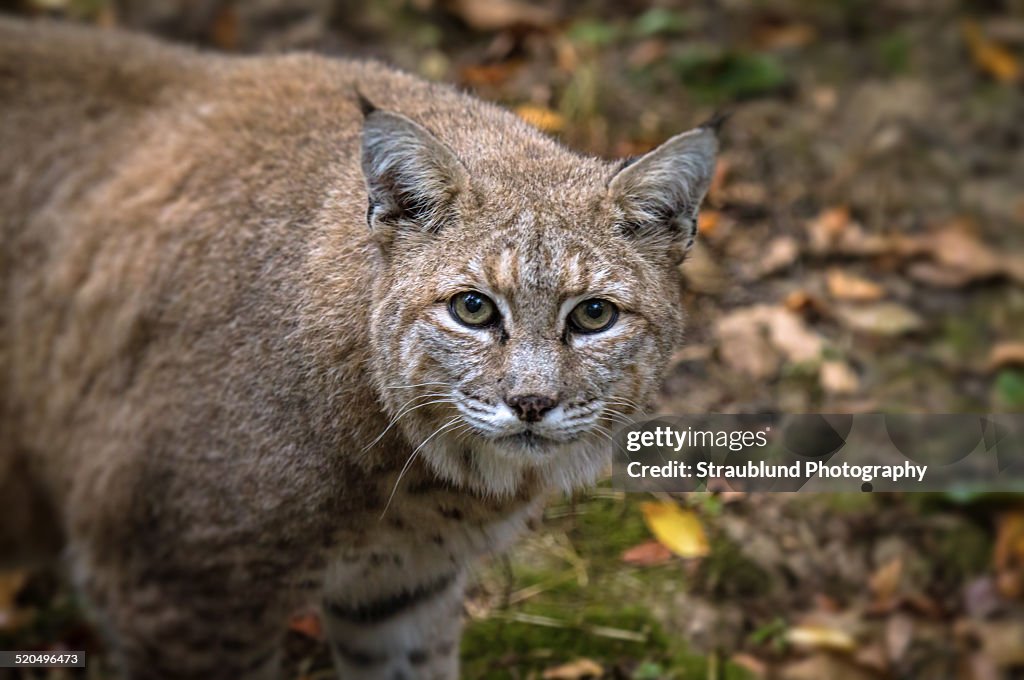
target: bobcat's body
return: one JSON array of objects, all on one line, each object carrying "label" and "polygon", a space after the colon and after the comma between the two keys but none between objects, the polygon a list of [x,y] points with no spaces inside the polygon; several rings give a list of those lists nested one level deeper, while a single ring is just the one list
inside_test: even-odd
[{"label": "bobcat's body", "polygon": [[[275,675],[283,619],[298,606],[321,602],[342,678],[454,678],[464,569],[475,556],[504,547],[523,526],[547,489],[588,483],[608,457],[603,438],[569,430],[586,396],[615,384],[624,413],[650,399],[661,365],[678,336],[674,262],[637,249],[615,262],[603,253],[628,251],[604,222],[611,203],[573,198],[606,191],[615,166],[572,154],[495,107],[380,66],[304,55],[241,59],[202,54],[130,36],[0,20],[0,564],[55,557],[62,545],[76,583],[93,606],[128,677],[250,677]],[[597,336],[561,337],[530,325],[552,314],[539,291],[573,284],[572,276],[631,280],[667,307],[661,312],[623,302],[614,353]],[[459,287],[444,273],[468,266],[489,283],[507,318],[500,331],[459,328],[436,301]],[[557,377],[552,399],[569,394],[552,416],[566,432],[485,437],[454,410],[479,409],[482,432],[518,422],[501,400],[514,389],[540,394]],[[434,170],[458,177],[443,192],[408,202],[406,179],[430,188]],[[640,235],[649,246],[673,241]],[[501,285],[524,292],[502,298]],[[585,225],[574,234],[563,220]]]}]

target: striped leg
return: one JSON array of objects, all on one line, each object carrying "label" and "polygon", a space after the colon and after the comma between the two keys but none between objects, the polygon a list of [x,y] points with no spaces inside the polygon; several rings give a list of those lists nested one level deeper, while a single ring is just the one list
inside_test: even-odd
[{"label": "striped leg", "polygon": [[463,578],[461,574],[451,573],[426,580],[414,581],[402,587],[369,597],[351,593],[327,593],[324,602],[326,627],[339,678],[347,680],[455,680],[458,676],[458,647],[461,625]]}]

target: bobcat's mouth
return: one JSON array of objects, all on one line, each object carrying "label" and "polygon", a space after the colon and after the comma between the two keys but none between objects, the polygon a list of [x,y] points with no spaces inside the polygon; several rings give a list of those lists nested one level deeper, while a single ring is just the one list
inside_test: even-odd
[{"label": "bobcat's mouth", "polygon": [[530,429],[526,429],[522,431],[514,434],[505,435],[497,438],[496,441],[515,444],[528,448],[534,448],[555,443],[555,441],[536,432]]}]

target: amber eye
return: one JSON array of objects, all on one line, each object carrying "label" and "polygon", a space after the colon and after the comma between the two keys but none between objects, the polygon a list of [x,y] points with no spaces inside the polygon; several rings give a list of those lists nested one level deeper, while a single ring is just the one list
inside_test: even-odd
[{"label": "amber eye", "polygon": [[618,309],[609,301],[593,298],[579,303],[571,312],[569,316],[570,322],[577,331],[585,333],[597,333],[608,329],[614,324],[618,316]]},{"label": "amber eye", "polygon": [[497,319],[498,315],[496,306],[489,298],[482,294],[474,291],[458,293],[449,300],[449,311],[455,319],[468,326],[475,327],[481,327],[491,324]]}]

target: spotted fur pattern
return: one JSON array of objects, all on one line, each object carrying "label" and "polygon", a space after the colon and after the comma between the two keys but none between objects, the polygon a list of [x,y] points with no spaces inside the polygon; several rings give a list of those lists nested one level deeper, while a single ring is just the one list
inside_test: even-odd
[{"label": "spotted fur pattern", "polygon": [[[474,558],[503,549],[531,522],[548,491],[589,485],[608,463],[608,433],[651,401],[667,357],[682,335],[678,264],[693,237],[696,213],[713,165],[715,136],[704,128],[685,133],[628,165],[575,155],[503,110],[379,65],[300,55],[236,58],[199,53],[132,36],[0,19],[0,407],[0,562],[62,558],[127,678],[237,678],[277,676],[284,619],[298,607],[320,604],[341,678],[456,678],[462,593]],[[582,333],[566,321],[577,303],[596,298],[616,305],[618,320],[602,333]],[[487,327],[470,327],[454,318],[449,301],[467,290],[489,297],[500,315]],[[521,419],[514,404],[521,394],[548,405],[542,416]]]}]

